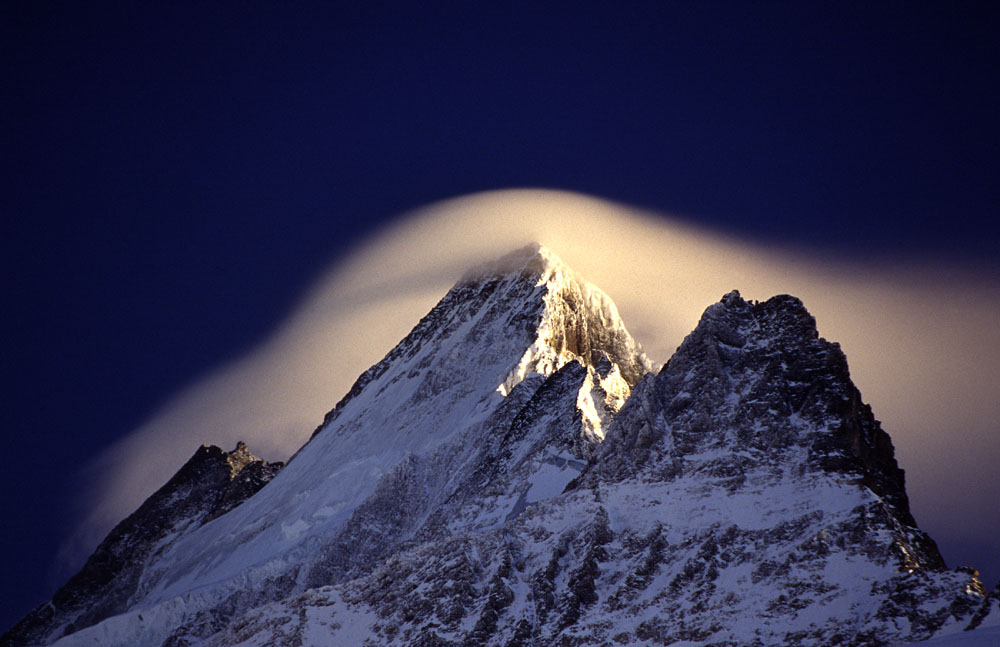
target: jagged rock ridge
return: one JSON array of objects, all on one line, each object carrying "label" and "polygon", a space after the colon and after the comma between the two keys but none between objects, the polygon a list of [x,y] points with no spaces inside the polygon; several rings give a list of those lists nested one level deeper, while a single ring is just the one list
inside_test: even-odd
[{"label": "jagged rock ridge", "polygon": [[147,499],[134,513],[118,524],[100,544],[81,570],[56,592],[52,600],[35,609],[0,639],[0,645],[49,644],[62,635],[71,634],[128,609],[147,561],[163,551],[185,534],[234,508],[263,487],[284,465],[279,462],[269,463],[251,453],[242,441],[229,453],[216,446],[202,445],[166,484]]},{"label": "jagged rock ridge", "polygon": [[947,571],[933,542],[915,526],[889,439],[853,386],[840,348],[818,337],[814,320],[796,298],[785,296],[750,304],[733,292],[708,309],[698,326],[656,376],[604,294],[583,281],[545,249],[533,245],[465,276],[385,359],[364,373],[286,468],[256,496],[182,538],[146,565],[128,610],[60,641],[66,645],[614,645],[618,644],[811,645],[880,645],[1000,624],[996,592],[989,598],[971,570]]}]

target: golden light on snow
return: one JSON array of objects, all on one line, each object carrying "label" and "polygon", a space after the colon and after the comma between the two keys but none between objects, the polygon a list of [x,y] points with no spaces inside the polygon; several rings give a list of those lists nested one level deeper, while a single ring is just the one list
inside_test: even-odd
[{"label": "golden light on snow", "polygon": [[702,311],[735,287],[748,299],[765,299],[784,292],[800,297],[818,322],[820,334],[843,345],[857,386],[894,440],[918,521],[934,536],[937,525],[961,524],[975,532],[975,510],[989,511],[1000,490],[993,476],[1000,451],[998,386],[1000,373],[1000,286],[966,269],[909,258],[841,259],[746,242],[624,205],[563,191],[513,190],[477,194],[442,202],[399,217],[324,275],[264,345],[186,388],[90,468],[94,484],[87,522],[65,553],[79,561],[112,525],[134,509],[204,442],[229,448],[244,439],[252,451],[271,460],[288,458],[305,440],[359,374],[396,344],[469,267],[532,241],[542,242],[577,272],[612,296],[631,332],[655,361],[664,362],[696,324]]}]

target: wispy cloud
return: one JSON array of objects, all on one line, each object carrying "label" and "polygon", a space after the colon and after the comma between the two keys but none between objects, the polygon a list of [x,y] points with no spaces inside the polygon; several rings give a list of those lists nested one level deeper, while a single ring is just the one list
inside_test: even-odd
[{"label": "wispy cloud", "polygon": [[85,520],[63,552],[68,561],[77,565],[105,533],[162,483],[204,442],[230,447],[239,439],[272,460],[291,456],[362,371],[380,359],[470,266],[531,241],[541,241],[615,300],[627,324],[652,357],[664,362],[708,306],[734,287],[751,300],[783,293],[798,295],[816,317],[822,335],[843,345],[856,383],[894,439],[918,520],[930,533],[981,535],[996,531],[992,505],[1000,495],[1000,485],[992,476],[1000,459],[1000,437],[993,424],[1000,419],[1000,402],[995,393],[1000,376],[1000,285],[992,278],[952,263],[916,258],[879,259],[820,257],[805,250],[772,248],[693,227],[667,216],[577,194],[538,190],[485,192],[436,204],[400,217],[324,275],[264,345],[186,388],[86,470]]}]

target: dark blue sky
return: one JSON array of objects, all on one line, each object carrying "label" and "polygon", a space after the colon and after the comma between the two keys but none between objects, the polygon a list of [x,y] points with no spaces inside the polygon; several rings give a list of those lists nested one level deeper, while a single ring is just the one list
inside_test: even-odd
[{"label": "dark blue sky", "polygon": [[998,92],[1000,14],[991,3],[664,3],[639,4],[437,3],[194,3],[154,8],[145,3],[8,2],[0,10],[4,159],[0,247],[3,280],[4,466],[0,625],[4,628],[51,593],[66,573],[52,574],[53,557],[73,522],[73,495],[80,468],[193,378],[261,341],[323,267],[393,215],[433,200],[479,190],[524,186],[569,189],[663,210],[746,237],[865,255],[901,252],[959,258],[1000,272],[1000,102]]}]

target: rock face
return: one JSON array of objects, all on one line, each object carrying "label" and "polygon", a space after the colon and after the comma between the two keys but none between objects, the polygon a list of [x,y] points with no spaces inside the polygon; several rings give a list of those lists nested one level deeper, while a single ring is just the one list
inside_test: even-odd
[{"label": "rock face", "polygon": [[71,634],[127,610],[147,561],[156,557],[186,533],[231,510],[262,488],[282,467],[283,463],[269,463],[252,454],[241,441],[232,452],[227,452],[215,446],[203,445],[165,485],[147,499],[133,514],[117,525],[98,547],[81,570],[56,592],[51,601],[35,609],[0,639],[0,645],[49,644],[61,636]]},{"label": "rock face", "polygon": [[[987,594],[971,569],[947,570],[933,541],[916,527],[890,441],[851,382],[845,357],[837,345],[818,338],[814,321],[798,299],[786,296],[750,304],[733,291],[712,307],[657,375],[607,299],[545,250],[533,245],[465,276],[385,359],[364,373],[284,470],[254,496],[219,505],[136,558],[129,595],[98,624],[65,636],[59,645],[462,645],[884,645],[1000,626],[1000,593]],[[55,624],[39,616],[41,643],[57,637]],[[100,603],[84,591],[78,609],[91,615]]]}]

